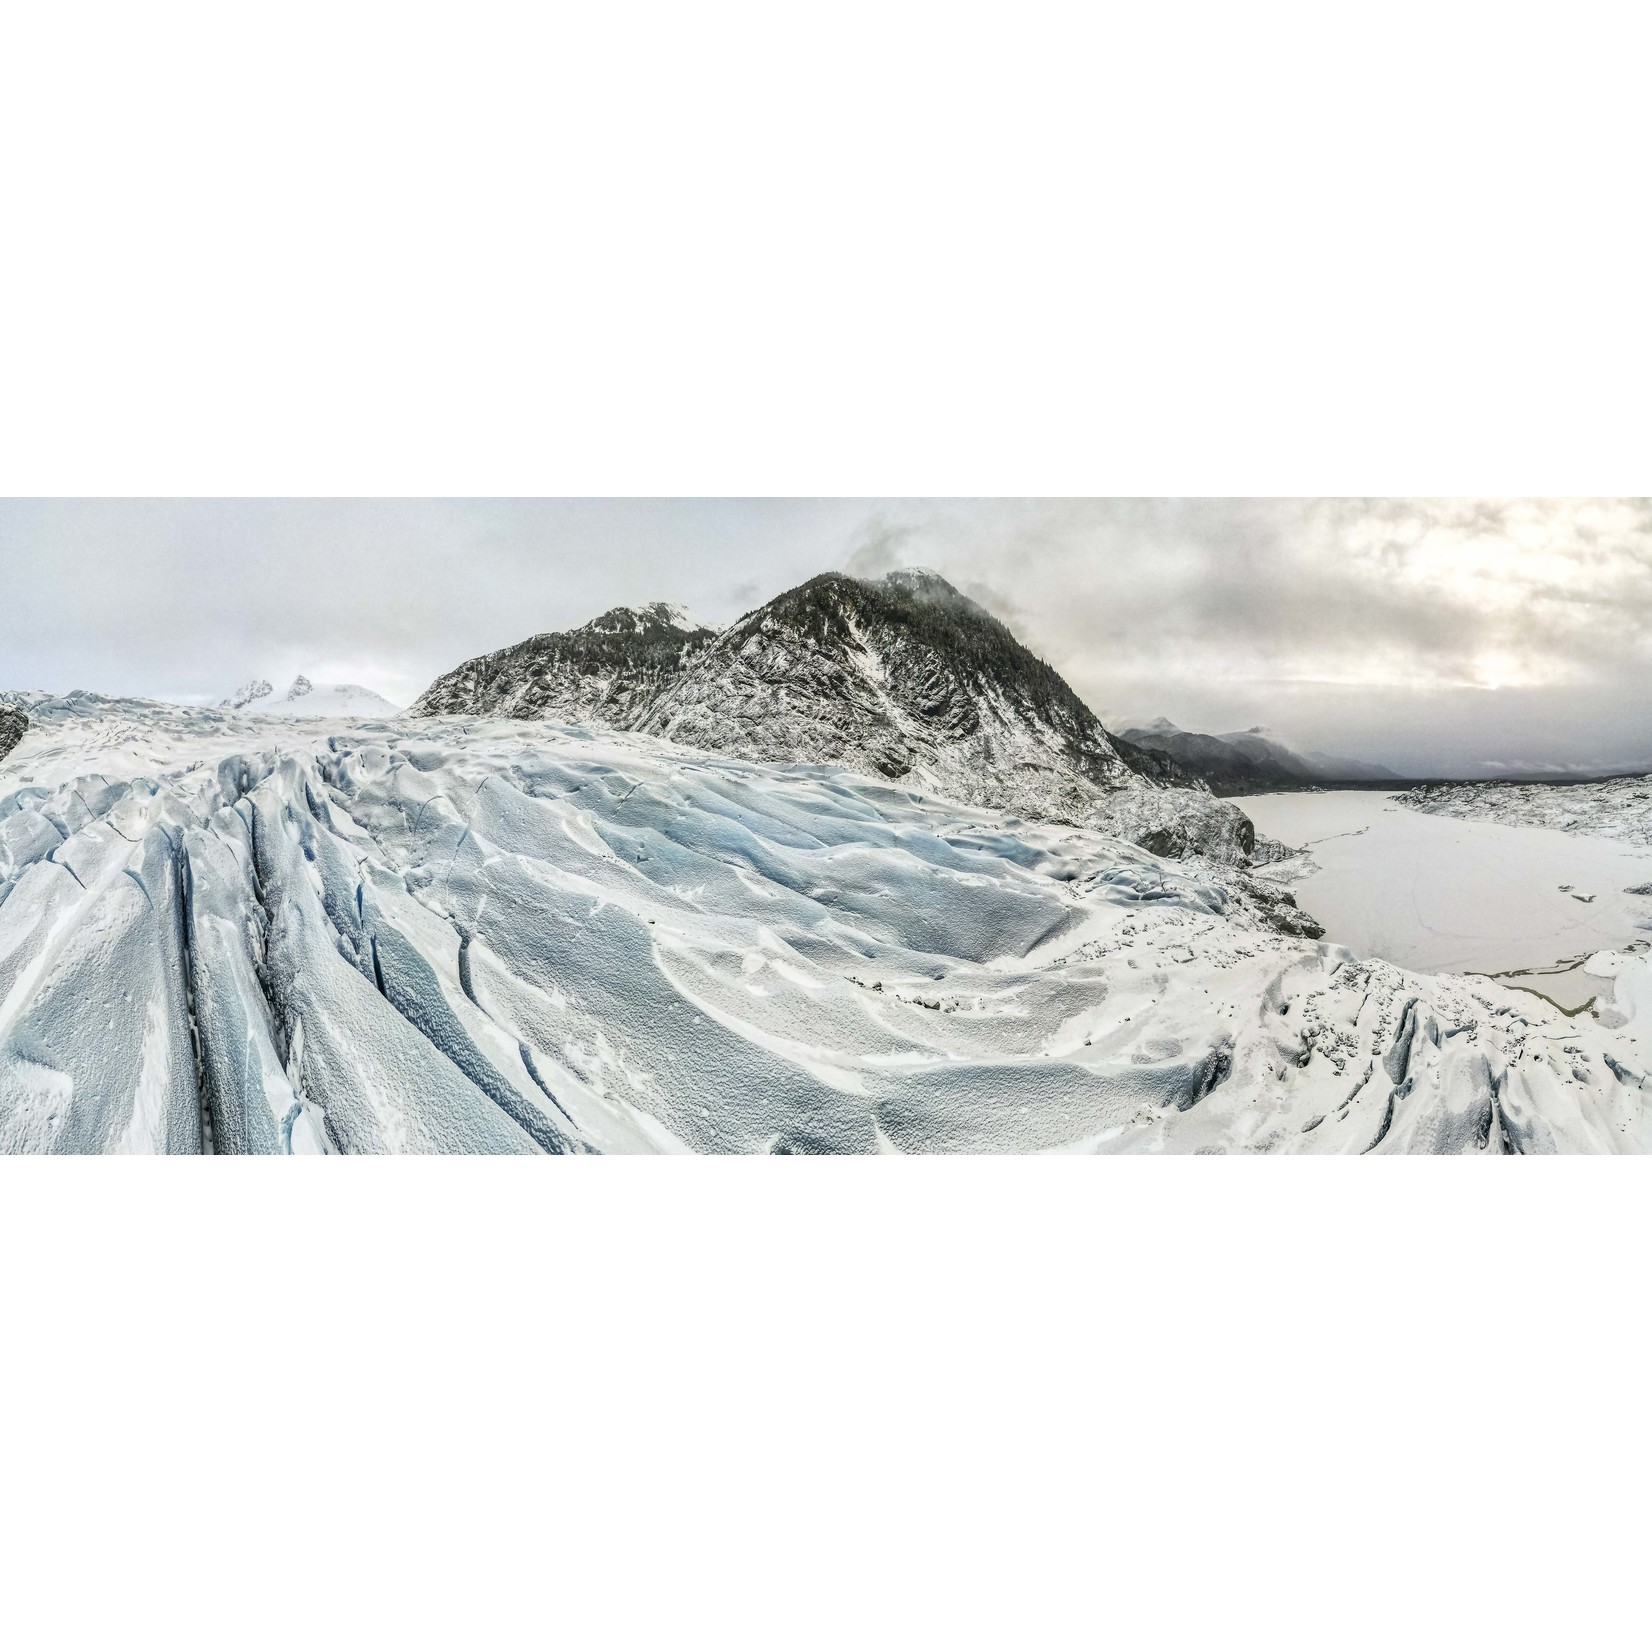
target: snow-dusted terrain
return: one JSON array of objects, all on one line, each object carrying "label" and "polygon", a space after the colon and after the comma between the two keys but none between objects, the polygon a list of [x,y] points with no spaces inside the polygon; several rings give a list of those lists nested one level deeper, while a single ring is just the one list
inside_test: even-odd
[{"label": "snow-dusted terrain", "polygon": [[905,568],[873,581],[830,572],[780,595],[716,634],[668,604],[610,612],[570,633],[548,633],[468,662],[439,678],[414,704],[413,715],[508,715],[655,734],[695,748],[774,762],[829,763],[978,806],[1006,809],[1033,819],[1095,826],[1170,856],[1196,855],[1244,867],[1256,846],[1249,817],[1164,757],[1111,735],[1054,669],[1021,644],[1003,624],[932,571]]},{"label": "snow-dusted terrain", "polygon": [[468,661],[437,679],[411,707],[414,716],[453,714],[532,718],[591,728],[628,729],[637,725],[656,701],[717,635],[674,604],[657,602],[642,608],[617,607],[568,632],[539,634],[513,646]]},{"label": "snow-dusted terrain", "polygon": [[312,683],[308,677],[300,674],[285,691],[277,691],[268,679],[253,679],[220,703],[219,709],[290,718],[386,717],[398,715],[402,709],[375,692],[353,683]]},{"label": "snow-dusted terrain", "polygon": [[655,738],[501,721],[298,721],[81,697],[26,696],[29,732],[0,767],[0,1148],[15,1151],[879,1151],[1623,1151],[1651,1146],[1643,1088],[1652,1042],[1645,958],[1613,954],[1614,1003],[1578,1020],[1493,981],[1423,975],[1276,932],[1231,872],[1196,860],[1172,863],[1091,829],[1021,820],[833,769],[712,757]]},{"label": "snow-dusted terrain", "polygon": [[1455,783],[1420,787],[1401,795],[1405,806],[1426,814],[1469,820],[1490,820],[1652,847],[1652,775],[1576,784],[1551,785],[1486,782]]}]

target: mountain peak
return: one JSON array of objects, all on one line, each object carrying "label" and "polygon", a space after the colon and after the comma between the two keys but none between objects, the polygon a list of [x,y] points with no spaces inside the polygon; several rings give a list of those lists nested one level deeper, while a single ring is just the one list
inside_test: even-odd
[{"label": "mountain peak", "polygon": [[915,566],[895,569],[883,575],[878,584],[927,600],[948,600],[967,601],[960,592],[940,574],[926,567]]},{"label": "mountain peak", "polygon": [[217,705],[219,710],[242,711],[256,715],[284,717],[364,717],[379,718],[399,716],[402,709],[370,689],[351,683],[315,683],[303,673],[295,677],[287,690],[279,695],[268,678],[254,678]]},{"label": "mountain peak", "polygon": [[657,601],[639,608],[626,606],[615,607],[576,629],[576,633],[604,636],[621,636],[632,635],[647,638],[673,632],[688,636],[712,630],[697,621],[679,604]]},{"label": "mountain peak", "polygon": [[5,699],[0,699],[0,760],[4,759],[21,741],[29,726],[29,720],[22,708]]},{"label": "mountain peak", "polygon": [[254,678],[245,683],[231,695],[219,702],[219,708],[233,710],[240,709],[255,701],[266,698],[275,692],[273,684],[266,678]]}]

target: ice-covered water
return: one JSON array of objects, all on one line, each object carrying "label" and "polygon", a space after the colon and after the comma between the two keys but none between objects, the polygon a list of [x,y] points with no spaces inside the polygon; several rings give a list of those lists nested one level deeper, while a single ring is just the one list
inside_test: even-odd
[{"label": "ice-covered water", "polygon": [[1313,866],[1293,881],[1300,904],[1326,926],[1327,938],[1415,970],[1497,972],[1546,968],[1558,962],[1652,937],[1652,898],[1626,892],[1652,880],[1652,850],[1640,845],[1497,819],[1462,819],[1423,813],[1402,805],[1390,795],[1366,790],[1269,794],[1244,799],[1258,829],[1308,852]]}]

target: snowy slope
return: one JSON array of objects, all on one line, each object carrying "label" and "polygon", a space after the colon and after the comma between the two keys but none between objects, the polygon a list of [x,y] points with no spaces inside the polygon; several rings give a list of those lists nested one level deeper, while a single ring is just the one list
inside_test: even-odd
[{"label": "snowy slope", "polygon": [[298,723],[84,697],[30,703],[31,731],[0,767],[0,1147],[14,1151],[305,1151],[1615,1151],[1647,1148],[1644,958],[1607,961],[1626,1009],[1574,1021],[1488,981],[1426,977],[1275,933],[1236,880],[1178,868],[1098,832],[961,806],[828,768],[716,759],[657,739],[496,721]]},{"label": "snowy slope", "polygon": [[254,679],[219,704],[219,709],[290,718],[345,717],[381,718],[399,716],[403,710],[376,693],[358,685],[343,683],[313,683],[305,675],[299,675],[285,691],[278,692],[267,679]]}]

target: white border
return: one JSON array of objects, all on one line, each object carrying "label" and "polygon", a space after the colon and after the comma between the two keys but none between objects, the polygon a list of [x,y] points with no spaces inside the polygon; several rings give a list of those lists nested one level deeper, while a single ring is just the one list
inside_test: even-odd
[{"label": "white border", "polygon": [[[1616,6],[1157,7],[292,5],[273,12],[170,4],[13,8],[0,39],[0,491],[10,494],[1624,493],[1645,490],[1649,402],[1643,24]],[[134,1166],[0,1164],[6,1268],[6,1629],[17,1646],[1290,1646],[1639,1644],[1647,1446],[1640,1420],[1643,1175],[1628,1165],[974,1163]]]}]

